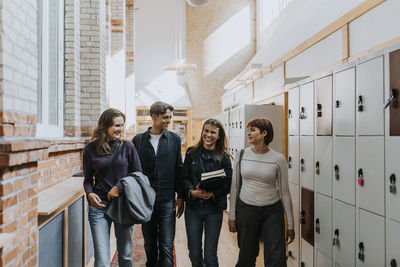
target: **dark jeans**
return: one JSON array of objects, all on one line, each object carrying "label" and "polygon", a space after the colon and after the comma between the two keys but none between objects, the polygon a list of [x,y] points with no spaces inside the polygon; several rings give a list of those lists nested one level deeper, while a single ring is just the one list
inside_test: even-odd
[{"label": "dark jeans", "polygon": [[152,217],[150,221],[142,225],[142,231],[144,238],[144,246],[147,258],[146,267],[174,267],[173,248],[173,243],[175,235],[175,224],[174,199],[170,200],[171,201],[156,202],[154,206]]},{"label": "dark jeans", "polygon": [[[223,215],[223,211],[215,211],[211,203],[207,202],[200,205],[200,207],[186,207],[185,214],[185,223],[188,243],[189,255],[193,267],[218,267],[218,259],[217,252],[218,242],[221,230]],[[203,257],[202,240],[203,230],[204,232],[204,259]]]},{"label": "dark jeans", "polygon": [[284,210],[280,200],[274,204],[260,207],[250,205],[246,204],[239,199],[237,210],[237,217],[236,221],[238,234],[239,256],[236,267],[248,267],[255,266],[256,261],[259,251],[259,243],[260,237],[264,244],[264,265],[270,267],[286,267],[285,248],[285,239]]}]

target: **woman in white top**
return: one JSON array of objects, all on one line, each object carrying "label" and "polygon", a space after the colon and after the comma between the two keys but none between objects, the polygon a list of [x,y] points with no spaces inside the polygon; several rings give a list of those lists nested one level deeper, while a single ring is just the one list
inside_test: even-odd
[{"label": "woman in white top", "polygon": [[256,260],[259,250],[259,240],[264,241],[264,265],[270,267],[286,266],[285,239],[285,226],[284,213],[286,213],[287,221],[287,235],[289,243],[293,242],[295,235],[293,218],[292,203],[289,188],[287,166],[285,157],[268,146],[273,139],[273,128],[271,122],[264,118],[250,120],[247,124],[247,133],[249,142],[252,146],[245,149],[240,160],[240,154],[236,155],[230,195],[229,231],[238,233],[239,258],[236,267],[246,267],[255,266]]}]

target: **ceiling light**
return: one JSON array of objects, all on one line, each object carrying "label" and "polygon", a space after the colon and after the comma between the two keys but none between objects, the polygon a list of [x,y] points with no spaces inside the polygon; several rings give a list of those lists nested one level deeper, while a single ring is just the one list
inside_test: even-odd
[{"label": "ceiling light", "polygon": [[208,3],[212,1],[210,0],[186,0],[191,6],[198,7],[204,6],[208,4]]}]

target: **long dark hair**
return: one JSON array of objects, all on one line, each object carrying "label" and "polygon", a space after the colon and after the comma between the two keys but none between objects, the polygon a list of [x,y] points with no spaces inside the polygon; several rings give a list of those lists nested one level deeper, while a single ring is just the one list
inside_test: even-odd
[{"label": "long dark hair", "polygon": [[[119,109],[109,108],[102,113],[98,121],[98,124],[93,133],[92,137],[92,141],[96,142],[96,151],[98,155],[103,155],[110,154],[112,150],[108,143],[110,140],[107,130],[114,125],[114,118],[119,117],[123,117],[124,123],[126,119],[125,114],[118,110]],[[122,141],[120,138],[120,145],[122,145]]]},{"label": "long dark hair", "polygon": [[202,133],[203,133],[205,125],[211,125],[217,127],[219,130],[219,138],[216,142],[215,151],[216,149],[216,161],[220,162],[222,159],[225,153],[229,155],[230,155],[228,151],[227,150],[227,141],[225,132],[224,128],[222,124],[219,120],[211,118],[205,121],[202,127],[201,136],[199,141],[194,145],[193,149],[191,149],[189,153],[193,153],[200,149],[203,145]]}]

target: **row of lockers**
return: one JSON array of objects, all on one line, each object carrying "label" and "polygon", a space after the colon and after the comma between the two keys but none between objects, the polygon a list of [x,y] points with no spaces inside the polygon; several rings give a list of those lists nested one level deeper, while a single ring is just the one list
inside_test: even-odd
[{"label": "row of lockers", "polygon": [[393,49],[378,52],[354,63],[346,65],[323,76],[301,82],[289,89],[289,128],[288,167],[291,193],[293,201],[296,232],[301,234],[289,248],[288,266],[372,266],[396,266],[400,261],[400,197],[396,189],[396,180],[400,175],[400,165],[396,164],[399,157],[400,145],[400,117],[397,92],[400,87],[400,50]]},{"label": "row of lockers", "polygon": [[359,135],[363,136],[384,134],[384,108],[390,108],[390,122],[389,131],[391,136],[400,136],[400,108],[398,98],[400,86],[400,50],[391,52],[388,56],[390,72],[389,86],[390,90],[385,102],[384,97],[385,72],[384,55],[368,60],[357,65],[357,70],[354,64],[348,65],[332,74],[313,80],[293,88],[289,92],[289,107],[288,111],[289,129],[289,135],[314,135],[314,123],[315,125],[316,135],[328,135],[349,136]]}]

